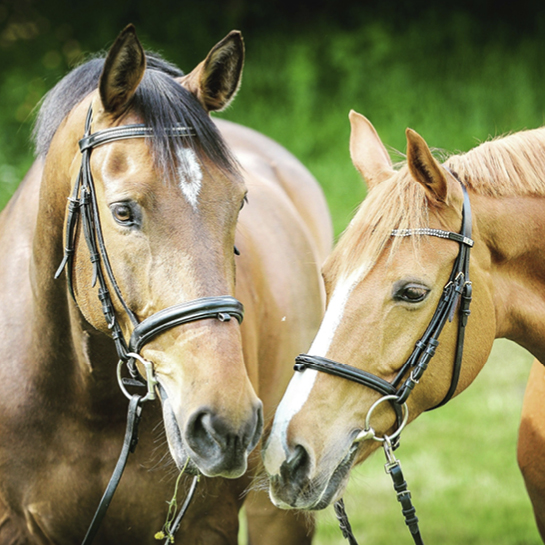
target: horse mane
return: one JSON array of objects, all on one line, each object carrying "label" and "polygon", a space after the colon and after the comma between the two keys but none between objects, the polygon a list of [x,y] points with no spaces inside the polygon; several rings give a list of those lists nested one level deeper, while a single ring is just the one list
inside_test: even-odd
[{"label": "horse mane", "polygon": [[[181,146],[190,147],[201,160],[207,158],[227,173],[237,175],[239,171],[238,164],[212,121],[193,94],[183,87],[174,78],[185,75],[181,70],[155,53],[146,52],[146,72],[134,96],[131,110],[142,117],[144,124],[152,128],[155,136],[147,140],[151,148],[157,167],[164,172],[169,172],[175,168],[188,166],[179,163],[183,160],[183,155],[177,154],[176,150]],[[105,59],[105,54],[91,59],[68,73],[45,97],[39,110],[33,132],[36,156],[43,157],[47,155],[52,139],[62,122],[72,109],[90,93],[97,88]],[[167,135],[167,129],[176,123],[195,129],[196,137],[182,137],[172,138]]]},{"label": "horse mane", "polygon": [[[391,236],[392,229],[411,229],[429,226],[430,204],[421,185],[413,180],[405,161],[396,166],[397,172],[391,177],[371,189],[339,241],[331,259],[325,265],[336,275],[348,276],[355,268],[367,263],[367,272],[371,269],[386,248],[390,249],[390,259],[403,239]],[[487,141],[466,153],[449,156],[444,163],[470,190],[477,194],[495,197],[522,196],[545,196],[545,127],[517,133]],[[415,234],[411,239],[416,257],[423,237]]]},{"label": "horse mane", "polygon": [[485,142],[467,153],[451,156],[446,163],[471,190],[479,194],[495,197],[518,196],[545,196],[545,127],[516,133]]}]

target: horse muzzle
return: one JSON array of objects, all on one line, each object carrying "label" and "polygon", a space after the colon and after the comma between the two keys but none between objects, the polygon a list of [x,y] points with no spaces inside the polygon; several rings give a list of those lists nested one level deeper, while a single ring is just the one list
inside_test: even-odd
[{"label": "horse muzzle", "polygon": [[263,414],[261,401],[257,400],[251,410],[249,416],[238,423],[229,420],[209,407],[203,406],[193,411],[187,419],[185,425],[181,426],[170,401],[168,397],[162,397],[163,415],[170,452],[177,466],[181,469],[186,466],[190,472],[199,472],[208,477],[238,478],[246,472],[249,455],[257,445],[260,439],[263,427]]},{"label": "horse muzzle", "polygon": [[312,474],[315,466],[312,456],[302,445],[298,445],[288,453],[285,460],[281,465],[278,474],[269,476],[270,480],[269,496],[271,500],[277,507],[285,509],[320,510],[325,508],[336,500],[342,493],[347,482],[352,465],[359,445],[354,444],[333,471],[329,471]]}]

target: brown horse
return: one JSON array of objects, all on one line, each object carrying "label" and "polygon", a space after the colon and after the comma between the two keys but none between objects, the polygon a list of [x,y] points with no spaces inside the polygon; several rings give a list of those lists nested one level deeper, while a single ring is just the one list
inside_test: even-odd
[{"label": "brown horse", "polygon": [[[369,194],[323,267],[328,303],[324,319],[307,357],[312,364],[294,376],[278,409],[264,455],[265,466],[271,478],[270,495],[275,504],[285,508],[321,509],[340,497],[353,466],[364,461],[378,447],[385,435],[392,436],[398,430],[399,418],[392,409],[396,403],[382,403],[370,409],[382,395],[370,383],[379,383],[386,391],[397,378],[397,394],[408,379],[414,388],[406,401],[410,420],[443,402],[452,384],[456,395],[469,386],[485,363],[495,338],[507,337],[529,350],[539,360],[545,363],[545,261],[542,242],[545,232],[545,128],[523,132],[485,143],[465,154],[450,157],[442,166],[433,156],[424,140],[414,131],[407,129],[407,162],[396,170],[371,123],[362,116],[352,111],[350,117],[352,129],[350,146],[353,163],[368,183]],[[460,320],[453,307],[454,321],[445,323],[437,350],[419,380],[405,364],[430,324],[462,246],[471,244],[457,235],[463,226],[462,210],[468,215],[469,203],[474,217],[469,276],[474,291],[458,383],[453,370]],[[541,533],[545,539],[545,376],[542,364],[534,363],[524,404],[518,456]],[[356,369],[352,376],[368,374],[363,385],[319,371],[324,369],[336,374],[337,361]],[[312,361],[330,361],[319,370]],[[469,202],[463,198],[466,186]]]},{"label": "brown horse", "polygon": [[[176,467],[203,476],[178,534],[181,543],[237,544],[238,512],[259,458],[250,454],[260,438],[263,420],[271,416],[292,373],[288,362],[308,344],[317,329],[323,305],[319,267],[330,249],[332,235],[326,206],[320,187],[300,163],[283,148],[256,132],[229,122],[212,122],[209,113],[226,107],[238,89],[243,62],[243,42],[239,32],[232,32],[187,76],[158,56],[145,53],[131,25],[122,32],[105,58],[96,58],[74,70],[51,91],[41,107],[35,133],[38,158],[0,218],[1,359],[0,414],[0,544],[75,544],[82,540],[122,448],[127,404],[116,379],[117,353],[111,330],[128,340],[136,325],[161,310],[212,297],[231,301],[234,295],[245,305],[243,324],[224,313],[171,327],[150,339],[138,355],[152,362],[162,400],[144,404],[139,441],[96,539],[100,544],[150,543],[165,521],[168,501],[173,493]],[[252,492],[246,502],[250,543],[310,543],[313,525],[273,507],[264,493]],[[98,215],[89,225],[100,224],[104,247],[89,259],[87,224],[78,223],[71,235],[67,221],[82,160],[79,146],[90,110],[90,168]],[[111,294],[113,309],[103,311],[95,276],[102,277]],[[71,265],[55,280],[66,238],[73,246],[64,251]],[[192,479],[182,480],[179,502]],[[86,189],[81,189],[77,206],[83,208]],[[123,136],[128,129],[150,138]],[[106,254],[113,274],[107,274]],[[114,133],[116,141],[103,140]]]}]

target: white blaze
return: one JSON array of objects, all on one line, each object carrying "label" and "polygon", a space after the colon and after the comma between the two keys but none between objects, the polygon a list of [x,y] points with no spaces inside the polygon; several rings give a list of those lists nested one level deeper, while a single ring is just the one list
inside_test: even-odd
[{"label": "white blaze", "polygon": [[[311,369],[305,369],[304,371],[295,373],[277,409],[265,455],[265,466],[270,475],[279,474],[280,467],[285,458],[285,452],[287,452],[287,431],[291,420],[301,409],[307,400],[312,390],[318,371]],[[341,279],[337,285],[330,300],[321,325],[308,353],[310,355],[325,357],[328,351],[337,329],[342,320],[347,302],[352,292],[370,266],[365,264],[352,273],[348,278]]]},{"label": "white blaze", "polygon": [[197,209],[198,199],[202,184],[202,172],[195,153],[191,148],[182,148],[177,152],[180,165],[178,169],[179,185],[187,201],[195,211]]}]

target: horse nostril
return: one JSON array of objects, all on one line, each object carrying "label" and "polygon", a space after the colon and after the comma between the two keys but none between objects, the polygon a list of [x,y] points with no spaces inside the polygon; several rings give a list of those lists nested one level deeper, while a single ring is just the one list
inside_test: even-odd
[{"label": "horse nostril", "polygon": [[260,402],[251,417],[237,428],[213,411],[205,408],[195,412],[188,421],[185,435],[188,445],[194,453],[202,457],[206,457],[219,455],[226,456],[244,456],[256,446],[260,438],[263,425],[262,406]]},{"label": "horse nostril", "polygon": [[281,476],[285,483],[292,481],[301,484],[307,479],[310,472],[311,459],[308,453],[302,445],[297,445],[293,450],[290,455],[283,463],[280,469]]},{"label": "horse nostril", "polygon": [[186,436],[189,447],[196,452],[204,454],[208,453],[218,447],[222,448],[226,448],[226,437],[228,436],[219,429],[223,427],[221,421],[214,421],[219,419],[215,418],[209,410],[202,410],[194,413],[188,422]]}]

